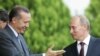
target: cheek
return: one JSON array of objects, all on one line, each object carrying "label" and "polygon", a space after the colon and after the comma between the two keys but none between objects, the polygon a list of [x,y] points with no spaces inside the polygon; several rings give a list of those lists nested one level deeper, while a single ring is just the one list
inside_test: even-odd
[{"label": "cheek", "polygon": [[84,31],[82,29],[78,28],[77,27],[74,31],[74,33],[78,34],[78,35],[82,33]]},{"label": "cheek", "polygon": [[23,25],[20,21],[17,25],[18,29],[21,30],[22,30],[23,26]]},{"label": "cheek", "polygon": [[25,25],[23,22],[19,22],[19,26],[22,27]]},{"label": "cheek", "polygon": [[78,31],[77,29],[77,34],[79,35],[83,35],[84,34],[84,30],[83,29],[79,29]]},{"label": "cheek", "polygon": [[0,23],[0,28],[2,28],[2,25]]},{"label": "cheek", "polygon": [[76,33],[80,32],[80,29],[76,28],[77,29],[74,29],[75,34]]}]

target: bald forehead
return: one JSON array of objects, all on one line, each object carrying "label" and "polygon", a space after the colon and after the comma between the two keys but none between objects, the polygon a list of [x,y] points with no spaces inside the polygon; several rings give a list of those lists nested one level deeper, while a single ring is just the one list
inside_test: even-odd
[{"label": "bald forehead", "polygon": [[72,16],[70,23],[80,23],[80,18],[78,16],[74,16],[73,18]]},{"label": "bald forehead", "polygon": [[77,21],[83,24],[85,23],[85,24],[89,23],[88,19],[84,16],[73,16],[71,19],[71,21]]},{"label": "bald forehead", "polygon": [[86,16],[73,16],[71,19],[71,24],[75,24],[73,25],[78,24],[79,26],[79,24],[87,26],[88,29],[90,29],[90,23],[88,19],[87,20]]}]

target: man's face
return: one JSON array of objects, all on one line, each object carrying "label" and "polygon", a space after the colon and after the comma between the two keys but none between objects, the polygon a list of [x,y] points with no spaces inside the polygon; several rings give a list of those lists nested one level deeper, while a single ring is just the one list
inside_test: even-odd
[{"label": "man's face", "polygon": [[2,29],[6,26],[7,22],[1,21],[0,19],[0,29]]},{"label": "man's face", "polygon": [[[73,19],[72,17],[70,24],[70,32],[73,38],[73,39],[78,40],[84,35],[85,31],[83,25],[81,25],[80,20],[81,19]],[[76,18],[78,18],[77,16]]]},{"label": "man's face", "polygon": [[26,29],[29,25],[30,20],[31,16],[30,13],[27,13],[22,11],[21,13],[20,11],[20,17],[16,17],[20,19],[15,20],[16,23],[14,23],[14,26],[17,32],[20,33],[24,33]]}]

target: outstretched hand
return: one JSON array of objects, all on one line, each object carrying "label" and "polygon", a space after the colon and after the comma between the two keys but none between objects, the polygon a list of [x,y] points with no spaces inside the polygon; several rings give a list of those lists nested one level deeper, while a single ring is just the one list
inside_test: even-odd
[{"label": "outstretched hand", "polygon": [[53,46],[47,49],[49,50],[46,52],[46,56],[62,56],[62,54],[66,51],[62,50],[55,50],[57,51],[52,50]]}]

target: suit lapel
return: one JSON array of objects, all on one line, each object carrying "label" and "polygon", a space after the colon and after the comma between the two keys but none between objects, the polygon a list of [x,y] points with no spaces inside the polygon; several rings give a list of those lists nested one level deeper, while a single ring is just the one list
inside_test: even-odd
[{"label": "suit lapel", "polygon": [[22,35],[20,33],[20,39],[22,43],[24,51],[26,55],[27,56],[29,56],[29,54],[27,46],[25,41]]},{"label": "suit lapel", "polygon": [[73,48],[72,53],[73,51],[73,56],[78,56],[77,44],[77,42],[75,42],[72,47]]},{"label": "suit lapel", "polygon": [[17,38],[14,38],[12,39],[13,43],[17,49],[21,54],[22,55],[24,55],[23,49],[22,48],[19,43],[18,44]]},{"label": "suit lapel", "polygon": [[93,53],[92,49],[94,45],[94,43],[96,39],[97,38],[91,37],[90,40],[87,52],[87,55],[85,56],[91,56],[92,51]]},{"label": "suit lapel", "polygon": [[5,28],[5,30],[6,30],[9,37],[13,44],[19,52],[21,56],[24,56],[24,54],[21,47],[20,46],[20,45],[17,40],[17,38],[13,32],[9,27],[8,24]]}]

